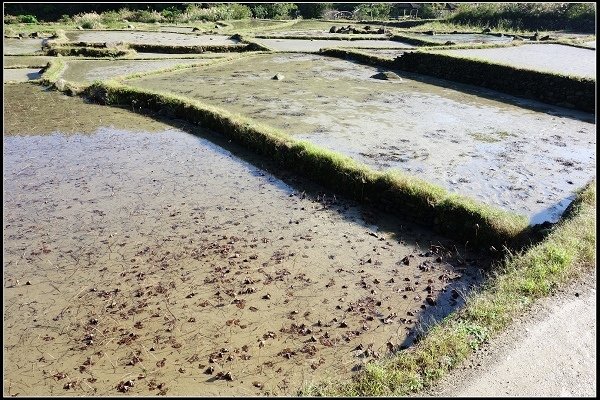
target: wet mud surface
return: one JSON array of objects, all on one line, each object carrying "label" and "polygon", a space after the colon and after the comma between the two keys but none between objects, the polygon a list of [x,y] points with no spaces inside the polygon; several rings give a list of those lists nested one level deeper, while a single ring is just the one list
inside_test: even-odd
[{"label": "wet mud surface", "polygon": [[386,40],[322,40],[316,39],[312,40],[292,39],[254,39],[254,41],[274,50],[281,51],[285,51],[312,52],[320,50],[322,48],[411,48],[416,47],[409,44],[396,41]]},{"label": "wet mud surface", "polygon": [[90,83],[96,80],[103,80],[136,73],[148,72],[171,67],[183,64],[201,64],[209,62],[215,58],[190,58],[192,59],[156,60],[76,60],[68,61],[65,69],[61,76],[68,81]]},{"label": "wet mud surface", "polygon": [[34,69],[26,68],[13,68],[9,69],[3,69],[3,82],[25,82],[29,80],[39,79],[41,75],[39,72],[41,70],[38,68]]},{"label": "wet mud surface", "polygon": [[503,48],[447,50],[439,51],[440,53],[455,56],[473,58],[531,69],[547,72],[596,78],[596,52],[586,49],[563,45],[551,44],[528,44],[520,46]]},{"label": "wet mud surface", "polygon": [[117,31],[99,31],[81,32],[78,31],[74,32],[67,32],[66,34],[69,40],[76,42],[105,43],[103,42],[120,42],[142,44],[172,45],[177,46],[202,45],[225,45],[238,43],[238,41],[230,39],[229,36],[217,35],[191,35],[178,33],[162,32]]},{"label": "wet mud surface", "polygon": [[200,58],[204,59],[211,58],[218,58],[227,57],[231,56],[231,53],[212,53],[190,54],[185,54],[163,53],[137,52],[130,56],[135,59],[153,59],[158,58],[179,59]]},{"label": "wet mud surface", "polygon": [[42,52],[42,43],[43,39],[33,39],[29,38],[23,39],[19,39],[3,38],[3,55],[14,55],[40,53]]},{"label": "wet mud surface", "polygon": [[[572,193],[595,175],[595,123],[592,115],[545,105],[463,85],[452,85],[440,80],[419,78],[397,71],[403,81],[383,81],[371,78],[379,69],[338,59],[313,55],[255,55],[249,60],[131,80],[127,84],[155,90],[169,91],[240,113],[322,146],[348,155],[380,170],[397,168],[448,189],[530,217],[532,223],[557,220],[572,199]],[[286,78],[280,81],[271,79],[277,72]]]},{"label": "wet mud surface", "polygon": [[432,35],[413,33],[411,31],[408,35],[434,42],[446,43],[447,41],[451,41],[457,44],[471,44],[494,43],[494,44],[501,43],[508,43],[512,41],[512,37],[505,36],[501,37],[492,35],[482,34],[438,34]]},{"label": "wet mud surface", "polygon": [[[461,304],[461,293],[479,280],[489,262],[472,252],[417,227],[340,200],[295,180],[293,186],[258,168],[204,138],[187,134],[178,128],[118,109],[89,104],[29,85],[5,85],[5,102],[10,116],[4,136],[4,255],[4,395],[13,395],[242,395],[295,393],[301,384],[329,376],[348,377],[354,367],[411,343],[418,319],[440,318]],[[76,118],[81,127],[68,126]],[[65,130],[56,127],[61,120],[65,122]]]},{"label": "wet mud surface", "polygon": [[3,56],[3,67],[16,66],[37,66],[41,67],[46,65],[53,57],[41,56]]}]

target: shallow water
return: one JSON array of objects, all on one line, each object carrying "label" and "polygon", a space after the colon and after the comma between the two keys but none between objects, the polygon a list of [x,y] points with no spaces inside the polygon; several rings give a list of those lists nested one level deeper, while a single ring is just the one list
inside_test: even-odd
[{"label": "shallow water", "polygon": [[231,53],[202,53],[198,54],[172,53],[159,53],[141,52],[137,52],[130,56],[134,59],[152,59],[157,58],[176,59],[205,58],[219,58],[231,56]]},{"label": "shallow water", "polygon": [[25,68],[13,68],[9,69],[3,69],[3,82],[25,82],[29,80],[39,79],[41,75],[39,67],[35,69]]},{"label": "shallow water", "polygon": [[595,78],[596,74],[596,52],[591,50],[579,48],[571,46],[552,44],[526,44],[521,46],[504,48],[476,49],[444,50],[438,52],[454,56],[473,58],[541,71]]},{"label": "shallow water", "polygon": [[192,59],[158,60],[77,60],[68,61],[66,68],[61,77],[69,81],[78,82],[84,82],[88,83],[97,80],[102,80],[114,78],[114,77],[168,68],[177,65],[201,64],[209,62],[214,59],[190,58]]},{"label": "shallow water", "polygon": [[[4,139],[4,395],[118,395],[118,383],[130,380],[134,383],[128,392],[137,395],[243,395],[295,393],[302,383],[331,376],[348,377],[352,367],[388,353],[388,340],[393,348],[411,343],[417,318],[440,318],[462,302],[459,293],[479,278],[478,268],[487,264],[473,260],[473,254],[417,227],[311,190],[299,190],[202,138],[158,122],[118,109],[88,104],[71,97],[67,108],[60,94],[22,84],[4,97],[13,120]],[[50,122],[44,135],[33,122],[77,119],[82,122],[81,133],[58,129]],[[233,381],[215,379],[219,372],[231,372]],[[119,128],[112,123],[130,118],[129,128]],[[39,104],[38,108],[16,112],[26,104]],[[425,298],[430,291],[437,304],[431,307]],[[113,117],[104,120],[100,108]]]},{"label": "shallow water", "polygon": [[[397,168],[451,190],[506,209],[530,216],[533,223],[558,220],[574,190],[584,185],[595,173],[595,126],[592,115],[541,104],[470,87],[473,95],[460,90],[464,85],[453,85],[458,90],[434,85],[445,82],[433,79],[417,81],[402,73],[403,81],[382,81],[371,78],[379,69],[338,59],[313,55],[287,55],[258,55],[242,63],[237,61],[221,65],[132,80],[130,84],[152,89],[170,91],[252,117],[296,136],[341,153],[381,170]],[[550,113],[544,113],[497,100],[503,98],[526,107],[533,105]],[[278,81],[270,79],[277,73],[284,74],[284,80]]]},{"label": "shallow water", "polygon": [[222,45],[235,44],[239,42],[229,38],[229,36],[219,35],[191,35],[178,33],[162,32],[119,31],[77,31],[65,33],[70,40],[76,42],[102,43],[107,42],[120,42],[140,44],[175,45],[181,46],[194,45]]},{"label": "shallow water", "polygon": [[320,50],[322,48],[338,48],[342,47],[347,48],[414,48],[415,46],[402,42],[387,40],[325,40],[277,39],[254,39],[254,41],[277,51],[300,51],[311,52]]},{"label": "shallow water", "polygon": [[460,44],[464,44],[469,43],[469,44],[482,43],[507,43],[513,41],[512,37],[505,36],[501,37],[484,34],[441,34],[431,35],[412,33],[411,31],[410,35],[419,38],[430,41],[443,43],[450,41]]},{"label": "shallow water", "polygon": [[3,56],[3,63],[4,67],[11,66],[31,66],[42,67],[46,65],[53,58],[46,56]]},{"label": "shallow water", "polygon": [[43,39],[35,39],[31,38],[23,39],[17,39],[3,38],[3,55],[13,55],[40,53],[42,52],[42,43]]}]

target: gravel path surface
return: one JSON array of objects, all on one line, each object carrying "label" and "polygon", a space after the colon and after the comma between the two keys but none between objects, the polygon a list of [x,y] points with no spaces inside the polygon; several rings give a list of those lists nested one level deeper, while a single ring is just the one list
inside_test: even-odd
[{"label": "gravel path surface", "polygon": [[435,387],[420,395],[425,396],[476,397],[501,396],[596,396],[596,275],[594,270],[554,295],[537,303],[530,312],[518,319],[510,330],[495,338],[452,373],[447,376]]}]

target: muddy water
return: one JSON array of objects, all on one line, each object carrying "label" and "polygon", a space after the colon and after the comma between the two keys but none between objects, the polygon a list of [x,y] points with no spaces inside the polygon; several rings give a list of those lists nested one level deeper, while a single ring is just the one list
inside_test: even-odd
[{"label": "muddy water", "polygon": [[25,68],[13,68],[9,69],[3,69],[3,82],[25,82],[29,80],[39,79],[41,75],[39,67],[35,69]]},{"label": "muddy water", "polygon": [[409,35],[419,38],[430,41],[443,43],[450,41],[460,44],[464,44],[468,43],[472,44],[479,43],[507,43],[513,41],[512,37],[505,36],[501,37],[484,34],[441,34],[431,35],[411,33]]},{"label": "muddy water", "polygon": [[[532,217],[532,223],[557,220],[571,198],[573,190],[584,185],[595,174],[595,126],[591,115],[517,99],[494,92],[471,88],[476,94],[459,91],[465,86],[442,87],[433,85],[440,80],[414,81],[404,74],[403,82],[371,79],[378,69],[337,59],[313,55],[255,55],[251,60],[145,78],[132,80],[131,84],[147,88],[175,92],[249,116],[325,147],[348,155],[380,170],[398,168],[456,192]],[[503,98],[527,106],[544,107],[551,113],[540,112],[495,100]],[[270,79],[278,72],[286,78],[280,81]],[[235,87],[226,85],[235,80]]]},{"label": "muddy water", "polygon": [[12,66],[29,66],[42,67],[46,65],[53,57],[39,56],[7,56],[3,57],[3,67]]},{"label": "muddy water", "polygon": [[[330,376],[347,377],[354,366],[387,354],[388,349],[411,343],[417,318],[439,318],[461,302],[460,292],[478,279],[484,261],[477,262],[469,252],[416,227],[347,203],[296,182],[295,188],[200,137],[190,135],[178,129],[119,110],[96,106],[69,98],[70,108],[57,92],[42,92],[30,84],[7,90],[9,124],[4,137],[4,395],[119,395],[119,382],[122,391],[139,395],[241,395],[294,393],[301,384]],[[51,121],[43,135],[38,128],[39,121],[76,119],[85,122],[79,131],[57,129]],[[117,128],[119,120],[130,120],[129,128]],[[25,104],[38,104],[37,108],[18,111]]]},{"label": "muddy water", "polygon": [[301,51],[310,52],[317,51],[322,48],[338,48],[342,47],[347,48],[413,48],[414,46],[404,43],[396,41],[386,40],[325,40],[278,39],[254,39],[254,41],[277,51]]},{"label": "muddy water", "polygon": [[229,38],[229,36],[217,35],[191,35],[178,33],[162,32],[117,31],[99,31],[81,32],[78,31],[74,32],[68,32],[66,35],[71,41],[80,42],[102,43],[107,42],[120,42],[140,44],[175,45],[181,46],[190,45],[219,45],[236,44],[238,42]]},{"label": "muddy water", "polygon": [[523,46],[504,48],[448,50],[440,51],[441,53],[456,56],[473,58],[531,69],[542,71],[564,74],[595,78],[596,74],[596,52],[588,49],[584,49],[570,46],[551,44],[528,44]]},{"label": "muddy water", "polygon": [[135,59],[155,59],[159,58],[178,59],[182,59],[199,58],[203,59],[214,58],[230,57],[232,55],[229,53],[212,53],[190,54],[185,54],[163,53],[137,52],[131,56]]},{"label": "muddy water", "polygon": [[66,68],[61,77],[69,81],[78,82],[92,82],[96,80],[101,80],[110,79],[119,76],[128,75],[136,73],[147,72],[171,67],[182,64],[203,64],[211,61],[213,58],[201,59],[196,57],[191,59],[159,60],[94,60],[80,61],[78,60],[68,61]]},{"label": "muddy water", "polygon": [[399,56],[406,52],[406,50],[401,50],[379,49],[360,49],[359,51],[363,53],[370,54],[374,55],[378,57],[386,58],[390,59],[394,59]]},{"label": "muddy water", "polygon": [[42,49],[42,39],[17,39],[3,38],[3,55],[14,55],[26,54],[41,53]]},{"label": "muddy water", "polygon": [[[277,32],[271,33],[280,36],[305,36],[309,39],[312,37],[321,37],[325,35],[329,37],[336,38],[343,40],[355,36],[355,34],[347,34],[329,33],[329,30],[295,30],[297,31]],[[385,34],[369,34],[368,36],[374,39],[384,40],[389,38],[389,36]],[[264,34],[269,35],[269,31]]]}]

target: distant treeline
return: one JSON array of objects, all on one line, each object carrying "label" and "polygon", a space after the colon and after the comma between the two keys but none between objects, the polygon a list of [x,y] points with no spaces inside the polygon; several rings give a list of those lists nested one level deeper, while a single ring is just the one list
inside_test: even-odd
[{"label": "distant treeline", "polygon": [[480,3],[478,4],[461,4],[450,20],[452,23],[487,27],[498,30],[508,29],[519,30],[568,30],[595,33],[595,23],[596,7],[595,3]]},{"label": "distant treeline", "polygon": [[466,25],[486,27],[499,30],[507,29],[516,30],[570,30],[584,32],[595,32],[595,3],[396,3],[202,3],[29,3],[6,3],[4,7],[4,23],[47,21],[45,22],[64,21],[87,14],[101,14],[105,22],[124,18],[133,22],[177,22],[181,23],[206,20],[211,21],[253,18],[276,19],[311,18],[332,18],[336,11],[349,11],[355,19],[383,20],[409,14],[424,18],[443,18],[452,23]]}]

